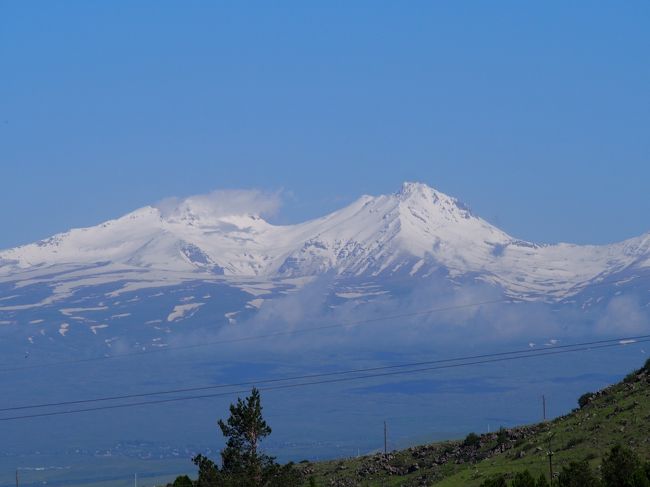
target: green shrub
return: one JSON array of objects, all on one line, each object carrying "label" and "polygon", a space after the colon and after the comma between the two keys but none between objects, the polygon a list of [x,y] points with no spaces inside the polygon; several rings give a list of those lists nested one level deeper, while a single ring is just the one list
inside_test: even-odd
[{"label": "green shrub", "polygon": [[624,383],[631,383],[636,381],[638,371],[634,371],[625,376],[625,377],[623,380]]},{"label": "green shrub", "polygon": [[187,475],[182,475],[184,476],[178,476],[173,483],[173,487],[193,487],[193,484],[191,480]]},{"label": "green shrub", "polygon": [[463,440],[463,445],[466,447],[472,447],[477,446],[480,442],[480,438],[476,433],[472,432],[470,432],[466,437],[464,441]]},{"label": "green shrub", "polygon": [[586,438],[582,437],[576,437],[569,439],[569,440],[566,445],[566,449],[570,449],[584,442]]},{"label": "green shrub", "polygon": [[515,474],[514,478],[511,484],[511,487],[536,487],[536,483],[535,480],[528,470],[524,470],[526,471],[520,472]]},{"label": "green shrub", "polygon": [[549,487],[548,481],[547,481],[545,476],[542,474],[540,474],[535,484],[535,487]]},{"label": "green shrub", "polygon": [[589,404],[594,393],[588,392],[579,397],[578,402],[579,407],[582,408]]},{"label": "green shrub", "polygon": [[563,467],[558,478],[558,487],[597,487],[599,484],[598,480],[591,470],[587,462],[583,461],[584,462],[571,462],[568,466]]},{"label": "green shrub", "polygon": [[650,481],[646,473],[644,468],[638,468],[632,475],[629,484],[630,487],[650,487]]},{"label": "green shrub", "polygon": [[607,487],[627,487],[631,486],[632,475],[641,467],[641,463],[637,455],[630,449],[617,444],[611,450],[609,454],[604,457],[602,464],[602,477],[604,482]]},{"label": "green shrub", "polygon": [[508,440],[508,432],[504,427],[500,427],[500,428],[497,434],[497,445],[501,445],[505,444]]},{"label": "green shrub", "polygon": [[499,475],[501,476],[492,477],[488,479],[487,479],[482,483],[480,487],[507,487],[507,485],[504,475]]}]

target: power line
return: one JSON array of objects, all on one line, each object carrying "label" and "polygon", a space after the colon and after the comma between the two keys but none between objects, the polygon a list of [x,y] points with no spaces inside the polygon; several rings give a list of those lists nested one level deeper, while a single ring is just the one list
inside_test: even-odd
[{"label": "power line", "polygon": [[[352,377],[341,377],[330,379],[272,386],[259,388],[260,391],[269,391],[298,388],[316,385],[338,383],[409,374],[445,369],[500,362],[545,356],[587,351],[650,342],[650,338],[631,342],[625,342],[620,340],[615,343],[583,346],[583,347],[558,350],[543,350],[533,355],[521,355],[509,357],[508,356],[462,363],[441,365],[426,367],[410,370],[403,370],[364,375]],[[55,411],[0,418],[0,421],[9,421],[33,418],[75,414],[85,412],[107,410],[168,403],[192,400],[220,397],[238,394],[249,393],[247,389],[217,393],[206,394],[128,403],[108,405],[60,411]]]},{"label": "power line", "polygon": [[612,345],[618,345],[622,342],[650,339],[650,335],[639,335],[641,336],[624,337],[554,346],[546,349],[523,349],[442,359],[373,367],[352,369],[330,372],[292,376],[283,378],[256,379],[243,382],[207,385],[142,393],[128,394],[59,402],[55,402],[0,408],[0,412],[4,412],[31,409],[110,401],[162,395],[202,391],[233,387],[238,387],[259,384],[264,384],[320,378],[358,373],[374,372],[387,370],[466,361],[524,354],[538,355],[545,351],[594,346],[616,342]]},{"label": "power line", "polygon": [[511,303],[516,302],[513,298],[508,298],[434,308],[424,310],[365,319],[312,327],[297,328],[265,334],[203,342],[194,344],[160,348],[148,350],[111,355],[105,355],[92,357],[39,364],[33,364],[21,366],[5,366],[0,368],[0,372],[6,372],[33,369],[63,365],[67,365],[130,357],[181,350],[185,350],[217,345],[237,343],[272,338],[310,333],[331,329],[359,326],[382,321],[420,316],[441,312],[458,310],[486,305],[504,303]]}]

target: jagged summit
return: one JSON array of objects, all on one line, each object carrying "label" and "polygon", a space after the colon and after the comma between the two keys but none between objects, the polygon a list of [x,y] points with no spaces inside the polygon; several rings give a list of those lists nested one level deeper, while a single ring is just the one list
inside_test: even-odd
[{"label": "jagged summit", "polygon": [[431,212],[435,208],[445,218],[449,218],[454,220],[471,218],[473,215],[469,207],[457,199],[439,191],[423,183],[415,182],[405,182],[395,196],[401,203],[413,207],[427,208]]},{"label": "jagged summit", "polygon": [[438,191],[424,183],[416,182],[404,181],[399,191],[395,194],[399,197],[403,198],[407,198],[412,195],[417,194],[423,195],[427,197],[430,195],[439,193]]},{"label": "jagged summit", "polygon": [[413,198],[418,200],[418,198],[431,201],[435,203],[442,201],[457,202],[457,199],[443,193],[424,183],[416,182],[407,182],[409,181],[403,183],[399,191],[394,194],[401,200],[405,200]]},{"label": "jagged summit", "polygon": [[170,199],[93,227],[71,230],[39,242],[0,252],[0,275],[12,275],[32,269],[62,265],[80,267],[101,264],[142,271],[175,272],[243,277],[280,278],[314,276],[325,273],[354,276],[389,276],[397,274],[417,278],[443,272],[451,278],[470,275],[514,293],[551,292],[562,295],[603,277],[626,269],[650,267],[650,234],[618,244],[603,246],[580,246],[565,244],[541,246],[517,240],[475,215],[459,201],[422,183],[406,181],[397,193],[375,196],[363,196],[348,206],[323,217],[295,225],[271,225],[261,215],[272,210],[276,203],[261,196],[226,191],[180,199]]}]

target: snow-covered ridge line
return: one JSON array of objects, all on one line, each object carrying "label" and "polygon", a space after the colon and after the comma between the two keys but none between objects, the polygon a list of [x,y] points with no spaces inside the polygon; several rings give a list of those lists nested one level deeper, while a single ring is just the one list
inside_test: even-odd
[{"label": "snow-covered ridge line", "polygon": [[540,245],[515,239],[477,216],[456,199],[420,183],[405,183],[399,192],[389,195],[363,196],[348,206],[321,218],[294,225],[272,225],[254,213],[224,214],[222,210],[211,213],[204,203],[194,209],[192,197],[184,200],[179,211],[167,213],[154,206],[148,206],[93,227],[70,230],[42,241],[0,252],[0,276],[13,276],[44,268],[81,267],[103,265],[104,271],[132,269],[140,273],[148,271],[242,278],[256,276],[265,279],[314,276],[326,273],[359,276],[404,275],[414,279],[442,272],[452,277],[474,274],[477,279],[498,285],[513,293],[557,292],[561,294],[625,270],[650,268],[650,233],[616,244],[601,246],[583,246],[568,244]]}]

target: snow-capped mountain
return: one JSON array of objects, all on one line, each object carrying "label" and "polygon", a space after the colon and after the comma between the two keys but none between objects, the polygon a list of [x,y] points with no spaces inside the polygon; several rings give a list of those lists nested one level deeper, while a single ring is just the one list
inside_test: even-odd
[{"label": "snow-capped mountain", "polygon": [[475,293],[578,310],[585,322],[606,312],[616,319],[636,316],[634,323],[644,323],[645,310],[650,309],[650,234],[607,246],[540,245],[515,239],[472,213],[462,203],[421,183],[406,183],[396,194],[362,197],[346,207],[321,218],[294,225],[274,226],[252,211],[232,211],[233,205],[214,205],[210,198],[193,197],[168,205],[149,206],[94,227],[72,230],[39,242],[0,252],[0,326],[5,351],[15,349],[12,344],[29,342],[27,346],[59,350],[60,341],[76,350],[109,349],[116,343],[134,349],[169,346],[174,336],[182,339],[188,333],[210,333],[236,323],[257,321],[279,307],[282,319],[306,305],[315,319],[347,319],[351,311],[362,313],[374,306],[420,311],[434,303],[481,302]]},{"label": "snow-capped mountain", "polygon": [[[252,206],[225,201],[232,193],[194,197],[148,206],[93,227],[69,231],[35,243],[0,252],[0,369],[19,371],[4,378],[18,382],[33,403],[42,402],[41,391],[50,389],[65,401],[93,383],[97,396],[120,395],[126,382],[153,384],[177,380],[179,385],[213,383],[218,376],[225,384],[250,380],[249,363],[257,363],[262,377],[284,369],[302,356],[316,374],[321,362],[354,369],[383,357],[408,363],[415,356],[453,357],[450,347],[459,347],[465,355],[472,346],[515,342],[514,346],[554,343],[569,336],[637,336],[648,333],[650,306],[650,234],[607,246],[543,245],[517,240],[474,214],[459,201],[420,183],[407,183],[395,194],[362,197],[348,206],[323,217],[295,225],[270,225]],[[373,326],[347,327],[356,320]],[[121,360],[97,360],[105,356]],[[170,353],[147,353],[167,349]]]},{"label": "snow-capped mountain", "polygon": [[617,244],[601,246],[557,245],[539,245],[514,238],[473,214],[459,201],[421,183],[405,183],[398,193],[378,196],[363,196],[348,206],[327,216],[300,224],[280,226],[270,224],[256,214],[216,214],[199,199],[190,197],[177,204],[170,212],[151,205],[94,227],[71,230],[39,242],[0,252],[0,275],[3,281],[45,273],[69,274],[74,271],[81,281],[88,276],[88,268],[93,275],[102,274],[103,282],[131,280],[151,280],[154,284],[161,280],[214,279],[218,276],[224,280],[303,278],[330,272],[340,276],[376,276],[407,275],[415,279],[442,272],[453,278],[467,276],[497,285],[512,295],[544,295],[547,299],[569,296],[590,285],[625,271],[647,272],[650,268],[650,233]]}]

